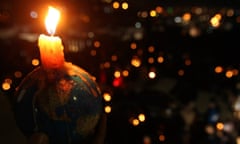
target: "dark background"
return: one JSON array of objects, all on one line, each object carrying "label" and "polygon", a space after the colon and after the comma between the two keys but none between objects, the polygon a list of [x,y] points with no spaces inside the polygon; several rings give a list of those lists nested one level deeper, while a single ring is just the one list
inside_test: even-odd
[{"label": "dark background", "polygon": [[[5,90],[1,86],[0,105],[0,144],[6,144],[25,143],[25,139],[16,126],[12,111],[13,95],[15,89],[25,75],[35,68],[32,64],[32,59],[40,57],[37,45],[37,38],[39,34],[46,33],[43,18],[48,5],[57,5],[62,11],[62,19],[55,34],[61,36],[64,44],[65,59],[83,68],[95,76],[103,92],[110,92],[113,100],[105,103],[113,108],[108,115],[108,126],[106,143],[113,144],[143,143],[144,136],[150,136],[154,143],[188,143],[182,139],[188,139],[193,144],[198,144],[219,142],[233,144],[239,134],[238,119],[234,114],[238,110],[234,109],[239,93],[239,65],[240,61],[239,54],[240,14],[240,2],[236,0],[138,0],[118,1],[120,4],[126,2],[130,5],[126,11],[121,8],[115,9],[112,6],[113,1],[101,0],[71,0],[67,1],[59,0],[52,1],[42,0],[31,1],[27,0],[18,1],[14,0],[7,1],[1,0],[0,5],[0,80],[2,84],[11,78],[10,89]],[[221,136],[217,135],[217,132],[210,136],[204,129],[209,123],[208,118],[212,116],[209,109],[211,103],[217,106],[218,119],[212,123],[214,129],[217,122],[232,123],[235,127],[231,132],[221,131]],[[185,130],[185,123],[182,111],[196,114],[190,130]],[[132,126],[131,119],[136,117],[140,113],[145,113],[146,121],[136,126]],[[216,14],[221,14],[220,27],[212,27],[209,20]],[[128,70],[128,77],[123,77],[119,80],[115,79],[113,73],[117,70]],[[191,13],[191,21],[175,23],[176,18],[180,18],[186,13]],[[157,5],[163,7],[163,12],[154,17],[149,16],[150,11],[156,9]],[[137,55],[141,60],[141,66],[137,68],[131,65],[131,59]],[[157,75],[155,79],[149,79],[147,73],[154,68]],[[214,71],[216,66],[222,66],[223,72],[219,74]],[[156,59],[160,55],[164,57],[164,63],[158,63]],[[232,77],[227,78],[225,73],[235,71]],[[166,137],[165,141],[158,140],[161,133]],[[147,50],[151,45],[156,50],[152,53]],[[138,44],[136,49],[129,48],[132,43]],[[148,63],[149,56],[155,59],[154,63]],[[17,78],[14,72],[20,72],[23,76]],[[35,12],[38,17],[31,17],[29,12]],[[112,85],[114,80],[121,83],[116,86]],[[190,66],[185,64],[185,60],[191,60]],[[178,75],[179,70],[184,70],[184,75]],[[191,34],[191,30],[197,30],[197,35]],[[101,43],[99,47],[94,46],[96,41]],[[195,108],[186,107],[193,103]],[[112,60],[112,56],[117,56],[117,60]],[[195,13],[198,9],[202,10],[199,14]],[[146,12],[148,17],[140,16]],[[108,62],[111,67],[104,67]],[[91,52],[97,52],[94,57]],[[185,137],[190,133],[190,139]],[[77,47],[74,52],[73,46]],[[142,26],[136,28],[137,24]]]}]

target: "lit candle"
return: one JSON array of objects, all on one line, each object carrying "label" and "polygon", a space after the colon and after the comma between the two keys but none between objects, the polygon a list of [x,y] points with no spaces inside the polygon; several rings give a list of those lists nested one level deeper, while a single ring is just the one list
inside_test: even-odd
[{"label": "lit candle", "polygon": [[57,37],[58,36],[53,36],[60,17],[60,12],[56,9],[52,7],[49,7],[48,15],[47,16],[45,20],[45,23],[48,33],[51,35],[49,36],[42,34],[39,36],[38,43],[40,54],[41,61],[43,68],[48,69],[52,69],[61,68],[64,64],[65,60],[64,59],[63,47],[64,48],[62,44],[61,38]]}]

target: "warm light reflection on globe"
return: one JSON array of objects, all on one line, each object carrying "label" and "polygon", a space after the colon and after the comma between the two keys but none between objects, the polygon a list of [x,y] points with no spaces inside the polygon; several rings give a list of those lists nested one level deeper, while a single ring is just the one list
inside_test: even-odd
[{"label": "warm light reflection on globe", "polygon": [[28,137],[35,133],[45,133],[49,138],[51,144],[70,144],[81,143],[90,140],[99,120],[100,116],[103,111],[102,104],[102,99],[100,90],[97,84],[91,75],[82,69],[70,63],[65,63],[64,69],[54,70],[48,70],[48,72],[40,67],[35,69],[25,77],[21,84],[16,90],[16,94],[15,115],[17,124],[22,132]]}]

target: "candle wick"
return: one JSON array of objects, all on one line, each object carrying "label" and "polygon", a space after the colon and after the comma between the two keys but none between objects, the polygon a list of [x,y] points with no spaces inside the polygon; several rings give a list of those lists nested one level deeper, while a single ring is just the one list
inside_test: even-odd
[{"label": "candle wick", "polygon": [[49,35],[52,36],[54,35],[55,31],[53,30],[48,30]]}]

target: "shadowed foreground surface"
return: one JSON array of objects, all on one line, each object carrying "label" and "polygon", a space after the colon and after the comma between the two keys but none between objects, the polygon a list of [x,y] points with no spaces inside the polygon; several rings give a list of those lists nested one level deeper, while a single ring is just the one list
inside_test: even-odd
[{"label": "shadowed foreground surface", "polygon": [[0,117],[1,115],[0,122],[0,143],[3,144],[24,144],[26,143],[25,138],[16,125],[13,112],[11,109],[11,105],[6,95],[3,95],[1,92],[0,94]]}]

